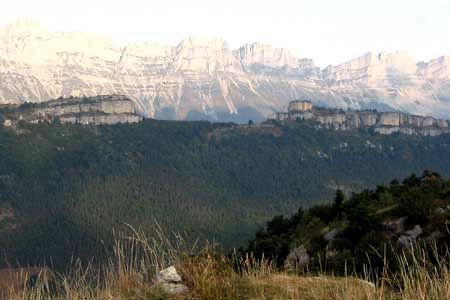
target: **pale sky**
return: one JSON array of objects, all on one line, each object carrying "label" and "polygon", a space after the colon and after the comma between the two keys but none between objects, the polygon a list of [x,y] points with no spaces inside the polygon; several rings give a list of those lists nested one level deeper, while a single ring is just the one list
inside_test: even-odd
[{"label": "pale sky", "polygon": [[321,66],[340,63],[370,51],[378,52],[385,51],[406,50],[417,60],[427,60],[444,55],[450,55],[450,0],[256,0],[121,0],[1,0],[0,15],[0,27],[18,19],[31,19],[40,21],[43,25],[53,31],[79,31],[99,33],[110,35],[118,42],[153,41],[168,44],[175,44],[187,36],[208,37],[219,37],[225,39],[233,49],[247,42],[261,42],[291,49],[297,56],[312,58]]}]

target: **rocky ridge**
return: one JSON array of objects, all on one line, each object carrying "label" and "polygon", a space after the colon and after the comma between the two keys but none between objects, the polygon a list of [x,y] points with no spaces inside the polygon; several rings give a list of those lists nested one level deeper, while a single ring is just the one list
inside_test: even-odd
[{"label": "rocky ridge", "polygon": [[379,112],[375,110],[364,110],[360,111],[325,108],[321,107],[314,107],[310,101],[291,101],[287,112],[276,113],[272,118],[279,121],[286,122],[290,122],[298,120],[304,120],[316,122],[319,127],[338,130],[346,130],[364,128],[371,129],[376,133],[388,135],[395,133],[411,135],[416,135],[435,136],[450,132],[450,128],[449,121],[442,119],[438,119],[428,116],[420,116],[399,112]]},{"label": "rocky ridge", "polygon": [[3,125],[8,127],[13,125],[19,121],[24,121],[30,123],[36,123],[48,121],[51,122],[57,119],[62,123],[102,125],[101,124],[133,123],[141,121],[144,118],[137,113],[133,101],[124,96],[115,95],[103,96],[76,98],[70,98],[58,99],[47,102],[37,103],[27,103],[19,106],[15,105],[11,105],[0,108],[0,114],[3,118]]},{"label": "rocky ridge", "polygon": [[125,95],[135,102],[138,110],[147,116],[165,119],[199,119],[220,120],[232,116],[240,122],[250,118],[263,120],[267,115],[283,108],[291,99],[306,98],[321,106],[357,109],[373,108],[404,111],[410,113],[445,118],[450,117],[450,57],[443,57],[427,62],[417,63],[405,53],[370,53],[342,64],[321,69],[315,65],[313,60],[307,58],[299,59],[291,51],[257,43],[247,44],[235,50],[231,49],[226,42],[220,39],[187,38],[174,47],[149,43],[136,43],[118,47],[109,37],[80,33],[56,33],[48,31],[35,22],[17,22],[0,30],[0,103],[42,102],[60,97],[117,94]]}]

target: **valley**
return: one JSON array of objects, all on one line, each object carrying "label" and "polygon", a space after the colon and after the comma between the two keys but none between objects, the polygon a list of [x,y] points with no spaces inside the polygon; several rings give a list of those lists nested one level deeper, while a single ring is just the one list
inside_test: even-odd
[{"label": "valley", "polygon": [[450,300],[450,38],[450,1],[271,0],[257,1],[164,0],[94,1],[4,0],[0,9],[0,300]]},{"label": "valley", "polygon": [[450,147],[447,133],[436,137],[399,135],[381,135],[366,130],[336,131],[321,129],[306,122],[264,125],[241,125],[200,122],[178,122],[147,119],[133,124],[97,125],[66,124],[42,122],[38,124],[18,123],[16,127],[0,127],[0,205],[7,214],[0,224],[0,245],[7,262],[16,261],[23,265],[36,265],[51,260],[56,268],[64,268],[71,256],[89,259],[95,256],[100,259],[113,244],[113,230],[127,232],[127,224],[150,231],[155,227],[155,219],[166,232],[181,232],[190,240],[215,240],[227,248],[240,246],[267,220],[278,214],[290,215],[301,206],[307,207],[329,201],[338,187],[348,193],[403,177],[413,172],[419,174],[428,168],[449,177]]}]

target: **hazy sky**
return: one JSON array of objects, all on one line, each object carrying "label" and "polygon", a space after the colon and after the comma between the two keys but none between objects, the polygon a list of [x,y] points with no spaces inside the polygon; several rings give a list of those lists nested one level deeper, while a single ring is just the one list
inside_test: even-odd
[{"label": "hazy sky", "polygon": [[188,36],[213,37],[221,37],[228,41],[231,47],[237,47],[246,42],[258,41],[292,49],[297,56],[313,58],[319,65],[335,64],[371,51],[383,51],[406,50],[418,60],[426,60],[444,55],[450,55],[450,0],[267,0],[121,0],[2,0],[2,6],[0,10],[0,27],[16,19],[36,19],[51,30],[62,31],[83,31],[109,34],[119,41],[136,41],[147,40],[173,44]]}]

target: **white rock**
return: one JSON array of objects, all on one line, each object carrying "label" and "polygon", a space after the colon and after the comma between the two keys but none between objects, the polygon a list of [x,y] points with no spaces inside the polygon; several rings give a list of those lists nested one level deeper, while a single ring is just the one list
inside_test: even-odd
[{"label": "white rock", "polygon": [[308,267],[310,260],[310,256],[308,253],[306,248],[302,245],[301,246],[291,251],[287,257],[284,263],[284,266],[286,270],[293,271],[300,270],[304,270]]},{"label": "white rock", "polygon": [[181,277],[177,272],[176,268],[173,266],[170,267],[162,270],[157,274],[157,278],[156,278],[158,283],[165,282],[178,283],[182,282],[182,278]]},{"label": "white rock", "polygon": [[0,29],[0,103],[20,103],[26,101],[39,102],[63,96],[94,96],[100,94],[124,94],[131,98],[147,116],[154,117],[165,108],[173,109],[179,119],[185,118],[193,110],[214,116],[219,112],[237,113],[243,107],[252,107],[266,116],[273,112],[273,108],[280,110],[288,101],[306,96],[314,102],[337,107],[358,109],[372,103],[376,103],[407,112],[438,117],[450,117],[448,81],[450,77],[450,57],[442,57],[429,62],[417,64],[404,52],[384,53],[370,53],[342,64],[328,67],[320,72],[311,59],[299,59],[289,50],[256,43],[245,45],[234,51],[222,39],[207,39],[189,38],[176,45],[168,46],[151,43],[135,43],[125,47],[115,45],[110,37],[81,33],[57,33],[49,31],[34,22],[19,22]]},{"label": "white rock", "polygon": [[400,236],[397,242],[397,243],[403,247],[409,247],[413,246],[419,236],[422,234],[423,230],[420,225],[416,225],[413,229],[405,232],[405,234]]},{"label": "white rock", "polygon": [[338,234],[338,230],[336,229],[334,229],[330,231],[325,234],[324,234],[323,238],[329,243],[333,241],[337,235]]},{"label": "white rock", "polygon": [[166,292],[170,294],[173,294],[182,293],[188,290],[188,288],[182,283],[182,279],[181,277],[174,266],[161,270],[157,275],[156,278],[156,284],[160,285],[162,289]]}]

